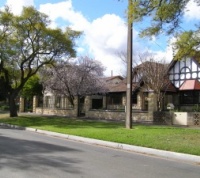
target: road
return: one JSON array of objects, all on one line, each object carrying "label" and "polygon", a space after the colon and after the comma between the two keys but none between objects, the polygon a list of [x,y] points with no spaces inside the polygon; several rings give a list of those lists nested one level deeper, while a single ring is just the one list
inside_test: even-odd
[{"label": "road", "polygon": [[70,141],[65,139],[53,137],[36,133],[23,130],[11,129],[0,127],[0,178],[123,178],[170,178],[200,178],[200,165],[195,165],[183,163],[175,161],[167,160],[140,154],[112,149],[99,146],[96,146],[83,143]]}]

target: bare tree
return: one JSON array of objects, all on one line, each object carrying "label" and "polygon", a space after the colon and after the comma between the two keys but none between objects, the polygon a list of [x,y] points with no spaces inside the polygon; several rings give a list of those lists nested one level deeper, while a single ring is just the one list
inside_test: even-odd
[{"label": "bare tree", "polygon": [[137,74],[137,78],[141,80],[140,81],[144,83],[144,87],[149,91],[151,91],[156,95],[157,101],[157,109],[159,112],[162,108],[162,102],[167,89],[170,83],[170,82],[167,76],[168,65],[164,59],[163,59],[158,62],[155,57],[155,56],[144,54],[143,57],[141,54],[140,56],[141,64],[134,68],[134,72]]},{"label": "bare tree", "polygon": [[77,63],[68,63],[70,62],[57,64],[52,68],[53,67],[45,69],[41,72],[42,80],[43,85],[46,90],[51,91],[56,94],[62,95],[68,98],[71,104],[74,106],[74,97],[77,96],[83,96],[92,94],[100,92],[104,92],[104,85],[102,80],[100,79],[103,75],[104,68],[101,63],[86,56],[87,57],[81,57],[79,58]]},{"label": "bare tree", "polygon": [[[125,77],[126,77],[127,73],[126,69],[127,71],[127,64],[128,66],[127,61],[127,52],[125,51],[119,51],[121,52],[117,52],[116,55],[121,61],[123,66],[122,67],[122,76]],[[138,65],[139,61],[138,55],[137,54],[133,54],[134,58],[134,60],[132,62],[132,70]]]}]

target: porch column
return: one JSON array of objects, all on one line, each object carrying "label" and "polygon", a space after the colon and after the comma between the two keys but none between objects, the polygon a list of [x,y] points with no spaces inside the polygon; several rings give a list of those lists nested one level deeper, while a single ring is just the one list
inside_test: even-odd
[{"label": "porch column", "polygon": [[36,113],[36,108],[38,105],[38,98],[39,97],[35,96],[33,98],[33,113]]},{"label": "porch column", "polygon": [[78,117],[79,111],[79,101],[78,96],[75,96],[74,99],[74,117]]},{"label": "porch column", "polygon": [[25,110],[24,105],[24,98],[22,97],[20,97],[19,106],[19,112],[24,112],[24,108]]},{"label": "porch column", "polygon": [[85,99],[84,103],[85,111],[85,115],[87,118],[88,114],[88,113],[92,106],[92,103],[91,96],[86,96]]},{"label": "porch column", "polygon": [[125,94],[122,98],[122,104],[125,108],[126,104],[126,98]]},{"label": "porch column", "polygon": [[157,96],[153,93],[149,93],[148,96],[148,112],[149,118],[148,116],[149,120],[153,120],[153,112],[156,111],[157,111]]},{"label": "porch column", "polygon": [[137,107],[138,109],[142,109],[142,98],[141,93],[138,93],[137,96]]}]

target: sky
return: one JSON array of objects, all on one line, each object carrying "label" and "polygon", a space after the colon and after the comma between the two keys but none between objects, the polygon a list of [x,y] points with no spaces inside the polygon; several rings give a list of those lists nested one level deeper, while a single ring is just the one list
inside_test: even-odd
[{"label": "sky", "polygon": [[[105,76],[116,75],[124,75],[126,70],[124,64],[119,56],[120,53],[126,52],[127,42],[127,33],[126,12],[128,0],[120,0],[122,1],[114,0],[0,0],[0,7],[2,10],[6,4],[11,8],[13,13],[17,15],[21,12],[23,6],[33,6],[38,10],[48,15],[51,20],[50,28],[58,28],[65,29],[66,27],[70,27],[74,30],[82,31],[83,35],[78,39],[76,44],[77,56],[87,56],[93,59],[100,61],[105,68]],[[139,23],[133,25],[133,50],[134,56],[147,52],[155,54],[158,59],[163,59],[169,62],[172,60],[173,55],[171,43],[175,40],[172,36],[167,36],[163,35],[158,37],[152,37],[152,39],[141,39],[138,35],[140,30],[145,26],[145,22]],[[194,27],[194,24],[200,21],[200,6],[197,6],[194,0],[190,0],[192,1],[187,5],[187,9],[184,13],[183,22],[181,26],[183,31],[188,30]]]}]

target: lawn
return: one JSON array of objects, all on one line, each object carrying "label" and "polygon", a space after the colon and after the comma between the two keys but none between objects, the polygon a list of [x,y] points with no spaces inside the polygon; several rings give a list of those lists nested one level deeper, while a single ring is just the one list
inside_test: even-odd
[{"label": "lawn", "polygon": [[39,129],[62,133],[103,140],[122,143],[159,149],[196,155],[200,155],[200,129],[188,128],[184,128],[169,126],[142,125],[133,125],[133,129],[125,129],[124,123],[117,122],[95,121],[89,120],[58,117],[24,116],[20,116],[17,118],[9,118],[5,115],[0,115],[0,123],[7,123],[26,127],[30,127]]}]

